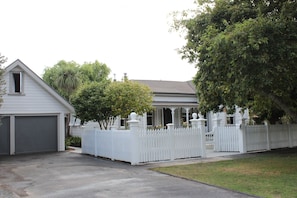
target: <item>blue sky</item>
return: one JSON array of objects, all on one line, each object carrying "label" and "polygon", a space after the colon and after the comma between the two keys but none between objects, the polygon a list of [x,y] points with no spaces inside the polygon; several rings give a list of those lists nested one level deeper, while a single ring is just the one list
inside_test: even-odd
[{"label": "blue sky", "polygon": [[8,58],[6,66],[19,58],[36,73],[41,76],[45,68],[53,66],[60,60],[73,61],[80,63],[98,61],[106,64],[112,70],[111,77],[115,74],[117,79],[121,79],[123,73],[127,73],[130,79],[174,80],[183,81],[192,79],[196,72],[194,65],[188,64],[186,60],[182,60],[176,49],[181,47],[186,42],[177,32],[169,32],[169,24],[173,19],[168,15],[173,11],[195,8],[194,0],[41,0],[1,0],[1,10],[0,14],[1,22],[0,41],[0,53]]}]

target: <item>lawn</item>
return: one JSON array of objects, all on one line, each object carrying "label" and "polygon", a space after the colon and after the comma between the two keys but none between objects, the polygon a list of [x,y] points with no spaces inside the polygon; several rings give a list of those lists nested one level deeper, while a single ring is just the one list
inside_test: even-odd
[{"label": "lawn", "polygon": [[208,163],[200,163],[188,165],[184,165],[165,167],[154,168],[153,170],[164,173],[201,182],[245,193],[262,197],[281,198],[297,198],[297,148],[292,149],[284,149],[268,152],[255,154],[251,154],[251,157]]}]

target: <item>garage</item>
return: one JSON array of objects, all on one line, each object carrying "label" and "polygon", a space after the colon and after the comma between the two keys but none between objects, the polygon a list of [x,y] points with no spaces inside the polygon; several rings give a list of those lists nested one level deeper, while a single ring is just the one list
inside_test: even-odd
[{"label": "garage", "polygon": [[10,151],[10,117],[1,117],[0,132],[0,155],[9,155]]},{"label": "garage", "polygon": [[58,141],[58,127],[57,123],[58,119],[57,116],[15,116],[15,154],[35,153],[40,152],[49,152],[58,150],[57,139]]},{"label": "garage", "polygon": [[17,60],[5,68],[4,76],[5,84],[4,88],[7,92],[3,95],[0,110],[0,117],[3,117],[3,123],[0,127],[0,155],[17,155],[33,153],[56,152],[65,151],[65,134],[66,124],[65,119],[71,117],[75,112],[74,107],[36,74],[20,60]]}]

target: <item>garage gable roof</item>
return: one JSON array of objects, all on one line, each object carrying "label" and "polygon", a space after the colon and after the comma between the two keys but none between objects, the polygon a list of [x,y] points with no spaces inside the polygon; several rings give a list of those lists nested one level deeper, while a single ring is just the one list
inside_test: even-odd
[{"label": "garage gable roof", "polygon": [[4,75],[5,75],[11,71],[16,67],[18,67],[20,68],[30,77],[37,83],[52,96],[62,104],[72,113],[76,112],[75,111],[73,106],[66,100],[60,95],[51,87],[44,81],[35,73],[27,66],[21,61],[18,59],[12,63],[5,68],[5,72]]}]

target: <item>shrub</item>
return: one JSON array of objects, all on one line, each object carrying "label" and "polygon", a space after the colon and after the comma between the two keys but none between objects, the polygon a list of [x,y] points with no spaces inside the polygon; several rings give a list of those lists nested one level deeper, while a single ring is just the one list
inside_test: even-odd
[{"label": "shrub", "polygon": [[71,136],[67,137],[65,141],[65,145],[66,147],[70,146],[77,147],[81,147],[81,138],[77,136]]}]

